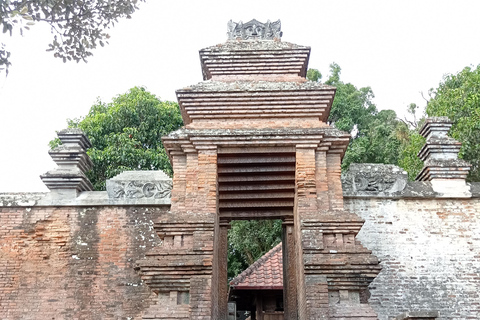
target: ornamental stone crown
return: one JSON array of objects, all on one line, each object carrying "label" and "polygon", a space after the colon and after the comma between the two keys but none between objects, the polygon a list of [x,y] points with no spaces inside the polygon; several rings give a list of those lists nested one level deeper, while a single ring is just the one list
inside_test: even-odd
[{"label": "ornamental stone crown", "polygon": [[272,22],[269,20],[265,23],[260,22],[254,19],[244,24],[242,21],[237,22],[229,21],[227,25],[228,29],[227,36],[228,34],[228,40],[280,40],[282,35],[281,26],[281,21],[279,20]]}]

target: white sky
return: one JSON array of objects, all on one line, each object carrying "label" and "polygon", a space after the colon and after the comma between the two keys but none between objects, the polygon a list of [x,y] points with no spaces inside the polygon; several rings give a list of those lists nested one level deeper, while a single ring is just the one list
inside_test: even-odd
[{"label": "white sky", "polygon": [[330,62],[337,62],[342,68],[341,79],[358,87],[371,86],[376,96],[374,101],[379,109],[393,109],[401,116],[410,102],[425,105],[420,93],[437,86],[444,74],[457,72],[466,66],[480,64],[480,23],[478,19],[480,1],[411,1],[407,0],[399,1],[304,1],[222,1],[218,0],[186,1],[149,1],[142,4],[131,20],[120,21],[110,32],[110,45],[96,50],[87,64],[63,63],[45,50],[52,37],[49,27],[39,24],[26,33],[24,37],[0,35],[0,42],[5,42],[12,53],[12,66],[8,77],[0,76],[0,192],[29,191],[48,191],[38,176],[56,167],[48,154],[48,141],[55,137],[55,130],[66,128],[66,119],[85,115],[98,96],[107,103],[116,95],[124,93],[133,86],[144,86],[163,100],[175,100],[175,90],[202,81],[198,52],[202,48],[225,42],[228,19],[247,22],[253,18],[263,22],[282,19],[283,41],[312,47],[309,67],[319,69],[326,79]]}]

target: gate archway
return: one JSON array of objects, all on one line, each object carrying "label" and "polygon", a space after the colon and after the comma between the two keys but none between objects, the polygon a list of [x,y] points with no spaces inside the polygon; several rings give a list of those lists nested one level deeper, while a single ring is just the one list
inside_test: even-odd
[{"label": "gate archway", "polygon": [[[376,315],[367,303],[359,298],[379,271],[378,261],[354,238],[364,223],[358,216],[344,210],[340,171],[341,160],[349,142],[349,135],[331,127],[326,123],[335,93],[335,87],[305,80],[310,48],[280,41],[280,35],[262,38],[265,34],[272,34],[272,24],[259,24],[256,20],[241,26],[232,22],[228,25],[234,29],[234,40],[199,51],[205,82],[176,91],[185,126],[162,139],[174,169],[171,212],[154,225],[165,245],[148,254],[147,260],[139,263],[142,277],[153,290],[164,297],[165,311],[158,319],[172,317],[190,319],[227,319],[227,313],[227,238],[228,222],[233,219],[278,218],[284,220],[284,258],[286,319],[324,319],[355,316],[360,312],[364,319],[375,319]],[[249,33],[252,24],[261,29],[255,36]],[[336,308],[337,301],[348,304],[349,308]]]}]

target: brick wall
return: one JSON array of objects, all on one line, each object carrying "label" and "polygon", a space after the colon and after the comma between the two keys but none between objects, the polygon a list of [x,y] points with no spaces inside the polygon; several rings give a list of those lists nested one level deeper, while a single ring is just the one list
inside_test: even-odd
[{"label": "brick wall", "polygon": [[141,319],[142,311],[152,304],[156,297],[147,286],[143,285],[135,270],[135,261],[144,257],[146,251],[159,244],[160,240],[154,232],[152,222],[162,215],[169,208],[113,207],[34,207],[30,208],[22,207],[10,208],[2,207],[0,211],[0,309],[1,319]]},{"label": "brick wall", "polygon": [[377,198],[365,199],[345,199],[345,208],[362,216],[366,221],[358,236],[359,240],[377,256],[381,262],[382,270],[370,287],[371,296],[369,300],[374,309],[378,312],[380,320],[390,319],[406,311],[439,310],[440,315],[439,319],[480,319],[480,199],[459,200],[437,199],[413,199],[393,200]]}]

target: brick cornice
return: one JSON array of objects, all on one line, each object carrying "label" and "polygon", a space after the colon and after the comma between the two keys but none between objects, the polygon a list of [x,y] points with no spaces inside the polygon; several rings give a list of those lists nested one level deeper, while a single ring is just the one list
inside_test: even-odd
[{"label": "brick cornice", "polygon": [[336,153],[343,156],[350,139],[349,135],[334,128],[315,128],[313,129],[262,129],[258,130],[250,129],[244,129],[230,130],[226,129],[210,130],[202,130],[180,129],[162,138],[164,146],[170,158],[176,154],[182,154],[190,152],[195,152],[206,147],[219,149],[224,148],[259,147],[266,148],[274,147],[295,148],[305,144],[310,148],[329,153]]}]

